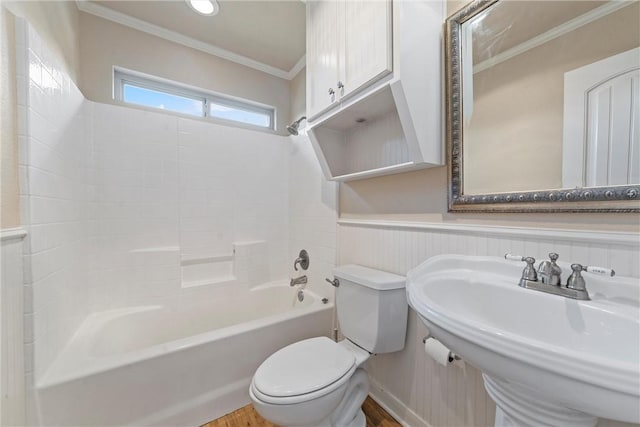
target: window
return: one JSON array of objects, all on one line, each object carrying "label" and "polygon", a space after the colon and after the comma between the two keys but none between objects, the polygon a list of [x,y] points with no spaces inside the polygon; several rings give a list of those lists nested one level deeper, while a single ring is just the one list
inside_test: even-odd
[{"label": "window", "polygon": [[274,130],[274,123],[275,109],[267,106],[210,93],[203,90],[188,88],[172,82],[135,73],[116,69],[114,73],[114,95],[115,99],[128,103],[175,112],[182,114],[200,117],[210,117],[226,121],[245,124],[253,127]]},{"label": "window", "polygon": [[129,103],[167,110],[195,116],[203,116],[204,106],[205,101],[204,98],[195,98],[169,93],[168,91],[156,90],[127,82],[123,82],[122,89],[122,100]]}]

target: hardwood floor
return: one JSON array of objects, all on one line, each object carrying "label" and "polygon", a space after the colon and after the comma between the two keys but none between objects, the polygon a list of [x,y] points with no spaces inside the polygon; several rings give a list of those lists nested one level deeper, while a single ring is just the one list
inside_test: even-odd
[{"label": "hardwood floor", "polygon": [[[265,420],[253,409],[252,405],[248,405],[233,412],[206,424],[201,427],[277,427],[277,426]],[[366,427],[400,427],[401,425],[394,419],[370,397],[367,398],[362,406],[366,419]]]},{"label": "hardwood floor", "polygon": [[371,397],[367,397],[362,406],[367,422],[367,427],[401,427],[401,425],[387,412],[374,401]]},{"label": "hardwood floor", "polygon": [[251,404],[250,404],[202,426],[203,427],[278,427],[275,425],[265,420],[256,412]]}]

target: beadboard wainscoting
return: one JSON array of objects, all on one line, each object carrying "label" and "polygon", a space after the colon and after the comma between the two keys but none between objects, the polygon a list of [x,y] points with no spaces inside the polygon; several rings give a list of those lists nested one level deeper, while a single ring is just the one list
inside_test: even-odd
[{"label": "beadboard wainscoting", "polygon": [[0,229],[0,355],[0,426],[14,426],[25,425],[25,390],[24,367],[23,290],[23,244],[26,233],[22,228]]},{"label": "beadboard wainscoting", "polygon": [[[446,253],[470,255],[503,256],[506,252],[531,256],[542,259],[551,251],[558,252],[564,261],[611,267],[621,276],[640,277],[638,262],[640,237],[636,234],[468,225],[416,223],[349,219],[340,219],[338,223],[338,264],[355,263],[404,275],[411,269],[430,257]],[[402,352],[378,355],[369,361],[368,369],[372,383],[372,395],[380,404],[405,425],[413,427],[432,426],[493,426],[496,406],[486,393],[480,371],[469,365],[442,367],[423,353],[422,339],[429,332],[412,310],[409,319],[406,347]],[[602,420],[598,426],[624,424]]]}]

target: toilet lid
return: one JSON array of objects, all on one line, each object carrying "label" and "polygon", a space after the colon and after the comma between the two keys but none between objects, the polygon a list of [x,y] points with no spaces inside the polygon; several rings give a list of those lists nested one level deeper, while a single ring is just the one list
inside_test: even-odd
[{"label": "toilet lid", "polygon": [[261,393],[275,397],[289,397],[313,392],[321,389],[337,381],[342,377],[354,366],[355,358],[351,352],[326,337],[315,337],[292,344],[276,352],[264,361],[257,370],[253,378],[254,385]]}]

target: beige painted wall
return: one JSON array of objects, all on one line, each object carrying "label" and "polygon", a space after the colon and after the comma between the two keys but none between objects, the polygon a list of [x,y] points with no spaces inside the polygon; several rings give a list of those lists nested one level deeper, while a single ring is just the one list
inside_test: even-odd
[{"label": "beige painted wall", "polygon": [[[553,228],[581,229],[640,233],[640,215],[619,213],[614,214],[574,213],[559,214],[555,213],[521,214],[472,213],[454,214],[447,212],[447,194],[448,188],[446,167],[429,169],[340,184],[340,218],[364,218],[456,223]],[[468,3],[465,1],[449,1],[447,7],[449,16]]]},{"label": "beige painted wall", "polygon": [[[302,116],[306,115],[306,66],[290,81],[290,108],[291,112],[290,117],[290,122],[293,122]],[[307,122],[304,122],[300,125],[305,126]]]},{"label": "beige painted wall", "polygon": [[464,194],[481,194],[510,191],[524,191],[557,188],[562,188],[562,156],[564,89],[564,73],[636,47],[640,45],[640,27],[637,20],[640,15],[640,3],[636,3],[479,73],[474,75],[474,97],[472,118],[464,131]]},{"label": "beige painted wall", "polygon": [[435,222],[440,223],[478,224],[504,226],[599,230],[603,231],[640,232],[640,214],[548,213],[527,214],[515,213],[447,213],[447,172],[446,167],[440,167],[341,184],[340,191],[340,218],[382,219]]},{"label": "beige painted wall", "polygon": [[0,229],[20,226],[18,170],[18,156],[16,108],[17,103],[16,96],[15,71],[15,38],[14,17],[4,7],[0,7],[0,36],[1,40],[0,87],[0,168]]},{"label": "beige painted wall", "polygon": [[276,125],[278,133],[285,135],[290,115],[290,98],[289,81],[189,48],[86,13],[80,13],[80,43],[81,77],[79,86],[86,98],[98,102],[115,104],[113,97],[113,65],[157,76],[212,91],[275,106],[277,110]]}]

